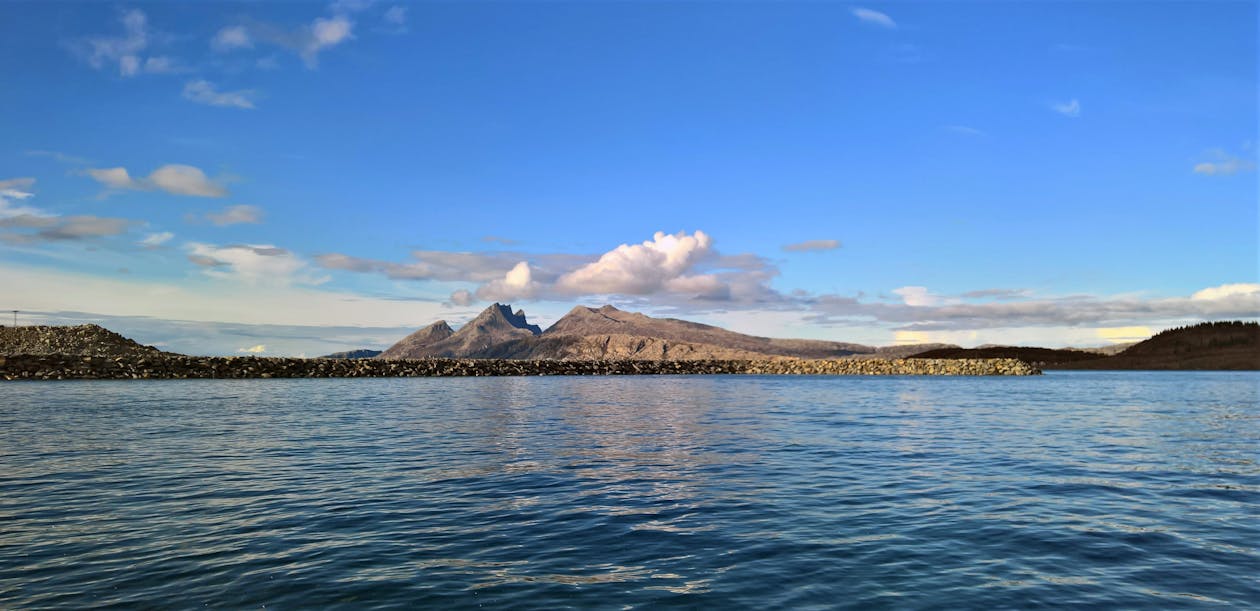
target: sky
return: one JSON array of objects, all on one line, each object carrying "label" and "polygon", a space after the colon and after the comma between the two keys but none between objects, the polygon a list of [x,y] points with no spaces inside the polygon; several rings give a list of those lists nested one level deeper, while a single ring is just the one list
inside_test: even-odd
[{"label": "sky", "polygon": [[1260,226],[1257,176],[1259,4],[1252,2],[898,2],[398,2],[339,0],[329,3],[0,2],[0,311],[19,310],[19,324],[99,324],[164,349],[196,354],[317,355],[337,350],[384,347],[439,318],[457,326],[494,301],[513,304],[545,327],[576,305],[601,305],[715,324],[746,333],[884,345],[929,342],[1094,346],[1138,340],[1166,328],[1203,321],[1260,318]]}]

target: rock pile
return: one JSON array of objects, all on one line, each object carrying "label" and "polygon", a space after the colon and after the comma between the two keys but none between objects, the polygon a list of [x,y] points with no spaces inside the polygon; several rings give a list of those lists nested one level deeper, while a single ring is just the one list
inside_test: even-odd
[{"label": "rock pile", "polygon": [[95,324],[72,326],[0,326],[0,355],[62,355],[147,357],[165,354],[155,348],[143,345]]},{"label": "rock pile", "polygon": [[1040,371],[1021,361],[1010,359],[962,359],[940,360],[921,359],[761,360],[703,360],[681,361],[603,360],[578,361],[471,359],[425,359],[403,360],[268,358],[248,357],[196,357],[154,352],[136,357],[111,357],[68,355],[38,355],[0,356],[0,380],[244,378],[407,377],[586,375],[735,374],[804,375],[1038,375]]}]

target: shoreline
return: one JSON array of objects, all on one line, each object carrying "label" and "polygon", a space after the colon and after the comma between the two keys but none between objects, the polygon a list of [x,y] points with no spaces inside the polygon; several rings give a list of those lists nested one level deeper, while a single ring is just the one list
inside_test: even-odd
[{"label": "shoreline", "polygon": [[1023,361],[1012,359],[970,359],[700,360],[647,361],[641,360],[551,360],[457,359],[442,358],[398,360],[265,357],[201,357],[174,355],[143,357],[116,357],[69,355],[0,355],[0,380],[155,379],[242,379],[263,378],[540,376],[545,375],[687,375],[716,374],[753,375],[922,375],[945,376],[1006,376],[1041,375],[1041,370]]}]

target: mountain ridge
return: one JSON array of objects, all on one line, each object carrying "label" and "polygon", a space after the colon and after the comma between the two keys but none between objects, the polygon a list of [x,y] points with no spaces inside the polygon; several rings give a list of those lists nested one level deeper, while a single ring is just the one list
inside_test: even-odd
[{"label": "mountain ridge", "polygon": [[424,332],[440,322],[447,330],[444,320],[414,333],[385,351],[376,358],[395,359],[442,357],[570,360],[595,359],[675,360],[797,358],[812,359],[857,358],[898,358],[928,349],[955,346],[944,344],[878,347],[824,340],[770,338],[743,334],[711,325],[672,318],[657,318],[607,305],[599,307],[576,306],[545,330],[528,322],[523,310],[513,312],[509,304],[494,303],[458,330],[448,334],[433,334]]}]

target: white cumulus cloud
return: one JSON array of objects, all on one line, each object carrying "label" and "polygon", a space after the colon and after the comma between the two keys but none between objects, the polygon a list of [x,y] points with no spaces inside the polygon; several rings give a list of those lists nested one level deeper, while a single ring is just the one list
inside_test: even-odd
[{"label": "white cumulus cloud", "polygon": [[675,234],[655,233],[652,240],[633,245],[623,244],[601,256],[598,260],[559,277],[556,282],[557,291],[573,294],[609,294],[642,295],[668,290],[671,284],[678,290],[701,281],[688,277],[688,272],[699,262],[711,253],[712,240],[705,232],[697,230],[692,236],[682,232]]},{"label": "white cumulus cloud", "polygon": [[535,297],[542,285],[534,280],[531,268],[527,262],[522,261],[518,263],[501,278],[494,280],[483,285],[477,290],[476,295],[479,299],[490,301],[509,301],[515,299],[529,299]]},{"label": "white cumulus cloud", "polygon": [[1217,300],[1235,296],[1250,296],[1260,294],[1260,284],[1254,283],[1231,283],[1203,289],[1192,294],[1191,299],[1200,301],[1207,300]]}]

